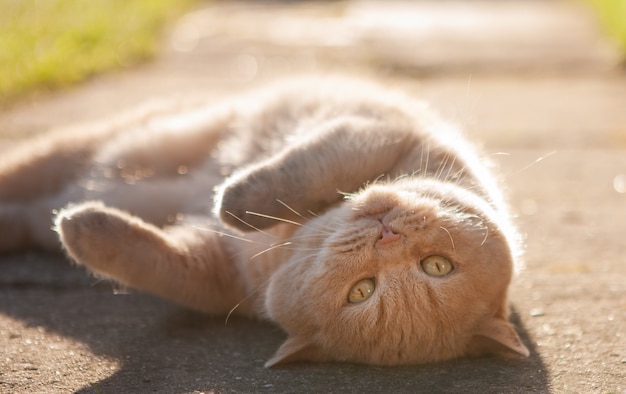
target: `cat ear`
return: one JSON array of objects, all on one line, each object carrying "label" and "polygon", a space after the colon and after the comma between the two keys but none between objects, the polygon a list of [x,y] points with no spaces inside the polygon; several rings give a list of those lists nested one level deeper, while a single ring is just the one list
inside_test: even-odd
[{"label": "cat ear", "polygon": [[470,341],[468,348],[468,355],[475,356],[490,354],[504,354],[513,352],[528,358],[530,352],[522,342],[512,324],[503,318],[499,317],[494,317],[481,324]]},{"label": "cat ear", "polygon": [[331,360],[328,356],[323,353],[319,347],[309,342],[297,337],[289,337],[280,347],[273,357],[268,361],[266,362],[265,367],[268,368],[283,364],[299,361],[317,361],[319,362]]}]

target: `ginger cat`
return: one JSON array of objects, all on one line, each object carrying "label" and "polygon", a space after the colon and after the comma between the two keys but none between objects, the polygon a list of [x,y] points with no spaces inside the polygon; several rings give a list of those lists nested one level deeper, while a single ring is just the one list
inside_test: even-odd
[{"label": "ginger cat", "polygon": [[507,291],[516,257],[515,234],[495,182],[472,148],[450,127],[415,100],[356,80],[296,80],[217,105],[199,104],[189,107],[161,107],[137,112],[87,128],[46,135],[0,156],[0,254],[32,248],[66,251],[72,259],[98,275],[211,314],[236,314],[272,320],[289,335],[267,366],[296,361],[345,361],[384,365],[420,363],[492,353],[530,354],[508,321]]}]

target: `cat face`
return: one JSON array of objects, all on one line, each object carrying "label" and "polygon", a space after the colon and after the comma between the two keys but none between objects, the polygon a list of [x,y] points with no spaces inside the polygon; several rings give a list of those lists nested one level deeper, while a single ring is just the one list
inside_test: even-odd
[{"label": "cat face", "polygon": [[268,290],[267,306],[270,316],[286,330],[289,337],[268,365],[300,360],[323,361],[337,360],[385,365],[425,363],[505,348],[527,355],[527,351],[507,320],[506,294],[512,271],[512,259],[508,241],[500,230],[493,210],[476,196],[453,185],[422,180],[371,186],[349,198],[340,206],[311,221],[294,236],[295,251],[290,260],[273,277]]}]

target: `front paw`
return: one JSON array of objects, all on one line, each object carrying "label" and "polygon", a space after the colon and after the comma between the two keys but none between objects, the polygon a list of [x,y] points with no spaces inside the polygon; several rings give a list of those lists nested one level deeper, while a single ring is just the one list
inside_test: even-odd
[{"label": "front paw", "polygon": [[63,246],[71,258],[80,263],[99,271],[105,269],[107,265],[114,264],[119,251],[128,241],[129,228],[132,224],[130,216],[120,211],[110,208],[99,202],[89,202],[64,209],[59,213],[56,219],[56,228]]},{"label": "front paw", "polygon": [[268,218],[277,215],[280,208],[275,191],[271,184],[265,182],[257,177],[246,177],[246,178],[227,181],[220,189],[216,198],[215,212],[222,222],[227,225],[241,231],[252,231],[258,229],[266,228],[276,224],[276,220]]}]

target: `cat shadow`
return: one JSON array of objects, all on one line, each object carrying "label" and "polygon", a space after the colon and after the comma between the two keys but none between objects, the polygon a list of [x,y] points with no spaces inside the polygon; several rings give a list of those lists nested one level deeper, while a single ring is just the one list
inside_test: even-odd
[{"label": "cat shadow", "polygon": [[513,321],[531,352],[529,359],[467,359],[420,366],[380,367],[340,363],[299,363],[268,370],[263,365],[286,337],[281,330],[270,324],[238,318],[212,317],[186,310],[151,296],[135,293],[115,295],[110,283],[96,281],[80,268],[69,265],[62,257],[42,255],[16,255],[0,258],[0,269],[3,273],[0,288],[7,296],[0,300],[0,313],[24,322],[29,326],[44,327],[46,332],[53,332],[87,345],[94,355],[116,360],[119,366],[109,377],[79,389],[80,393],[135,392],[186,392],[203,391],[226,392],[395,392],[549,392],[548,371],[517,314],[513,314]]}]

